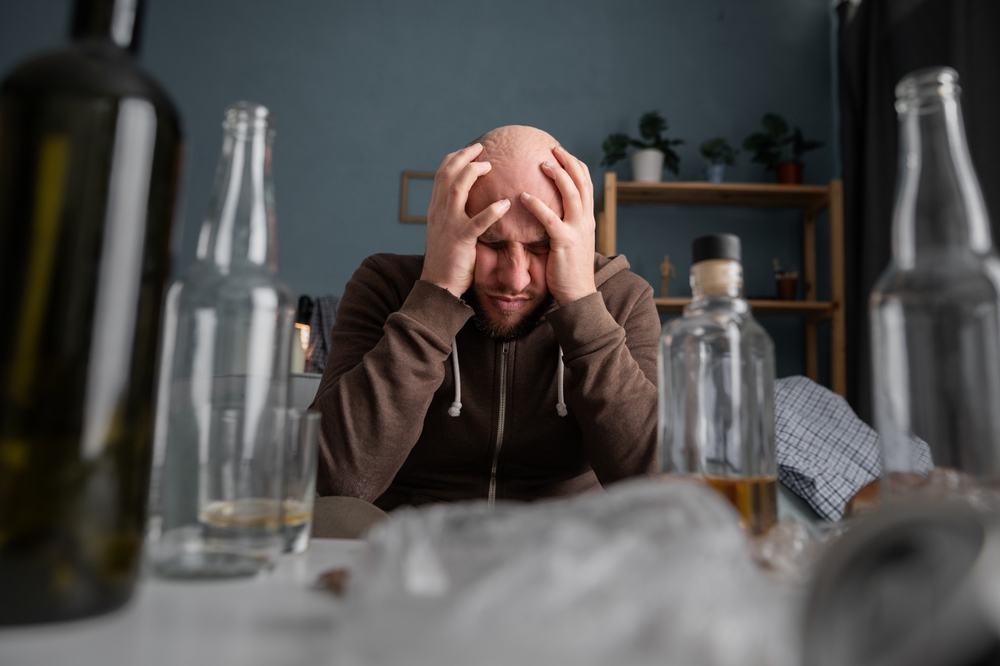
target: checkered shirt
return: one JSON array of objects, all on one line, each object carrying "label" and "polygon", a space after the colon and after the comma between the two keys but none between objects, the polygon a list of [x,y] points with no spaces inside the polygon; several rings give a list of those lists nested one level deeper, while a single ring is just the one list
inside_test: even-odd
[{"label": "checkered shirt", "polygon": [[[775,421],[776,453],[779,479],[791,490],[802,498],[821,516],[829,520],[839,520],[843,515],[847,502],[863,487],[881,475],[880,439],[874,430],[858,418],[844,398],[804,377],[795,376],[777,380],[775,384]],[[914,440],[918,468],[929,471],[933,466],[928,445],[922,441]]]}]

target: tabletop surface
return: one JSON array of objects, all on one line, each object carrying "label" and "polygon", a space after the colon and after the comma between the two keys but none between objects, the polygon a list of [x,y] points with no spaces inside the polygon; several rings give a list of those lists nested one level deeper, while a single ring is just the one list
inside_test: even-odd
[{"label": "tabletop surface", "polygon": [[365,542],[352,540],[314,539],[305,554],[283,556],[275,570],[252,579],[192,582],[145,579],[140,582],[130,603],[116,613],[80,621],[30,627],[0,629],[0,666],[117,666],[121,665],[248,666],[280,664],[284,666],[331,664],[331,638],[336,600],[330,593],[315,588],[318,573],[333,568],[353,566]]}]

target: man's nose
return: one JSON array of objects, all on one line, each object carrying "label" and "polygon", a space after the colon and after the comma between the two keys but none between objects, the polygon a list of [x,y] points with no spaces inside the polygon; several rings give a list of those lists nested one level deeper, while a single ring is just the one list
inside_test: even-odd
[{"label": "man's nose", "polygon": [[515,247],[507,250],[499,262],[499,281],[509,290],[516,293],[526,289],[530,282],[529,263],[527,253],[524,249]]}]

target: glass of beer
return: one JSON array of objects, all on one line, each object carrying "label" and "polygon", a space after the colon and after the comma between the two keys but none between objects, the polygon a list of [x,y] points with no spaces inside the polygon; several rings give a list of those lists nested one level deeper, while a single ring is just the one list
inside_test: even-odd
[{"label": "glass of beer", "polygon": [[284,492],[282,505],[284,553],[301,553],[307,549],[314,502],[317,470],[317,454],[320,413],[314,410],[288,409],[285,420],[284,451]]}]

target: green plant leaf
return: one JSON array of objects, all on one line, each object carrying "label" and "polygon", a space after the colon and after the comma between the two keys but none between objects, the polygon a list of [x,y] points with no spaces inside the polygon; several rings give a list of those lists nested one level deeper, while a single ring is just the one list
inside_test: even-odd
[{"label": "green plant leaf", "polygon": [[825,142],[819,141],[813,141],[805,140],[799,127],[796,127],[792,135],[792,152],[795,159],[799,159],[805,152],[816,149],[823,146]]},{"label": "green plant leaf", "polygon": [[787,134],[789,130],[788,124],[779,114],[769,113],[762,118],[762,124],[767,134],[774,138],[775,140],[779,140]]},{"label": "green plant leaf", "polygon": [[664,152],[664,168],[670,171],[674,174],[677,175],[679,171],[679,165],[680,159],[676,152],[668,148],[662,152]]},{"label": "green plant leaf", "polygon": [[640,118],[639,125],[640,134],[649,144],[655,144],[661,140],[661,134],[667,130],[667,123],[657,111],[651,111],[646,113]]},{"label": "green plant leaf", "polygon": [[703,156],[713,164],[720,164],[733,165],[735,161],[735,156],[739,152],[734,150],[725,138],[721,137],[716,137],[702,143],[700,149]]},{"label": "green plant leaf", "polygon": [[627,148],[629,144],[629,139],[627,135],[623,133],[616,133],[608,136],[602,144],[602,148],[604,152],[604,157],[601,163],[602,166],[610,167],[619,161],[625,158]]},{"label": "green plant leaf", "polygon": [[[672,151],[671,146],[683,144],[684,140],[664,138],[663,134],[668,127],[667,121],[656,111],[651,111],[641,116],[639,125],[640,133],[644,140],[634,139],[623,133],[611,134],[602,145],[605,155],[600,165],[609,167],[625,157],[629,146],[641,149],[656,148],[664,153],[666,166],[676,174],[680,158]],[[670,167],[671,162],[674,166]]]}]

